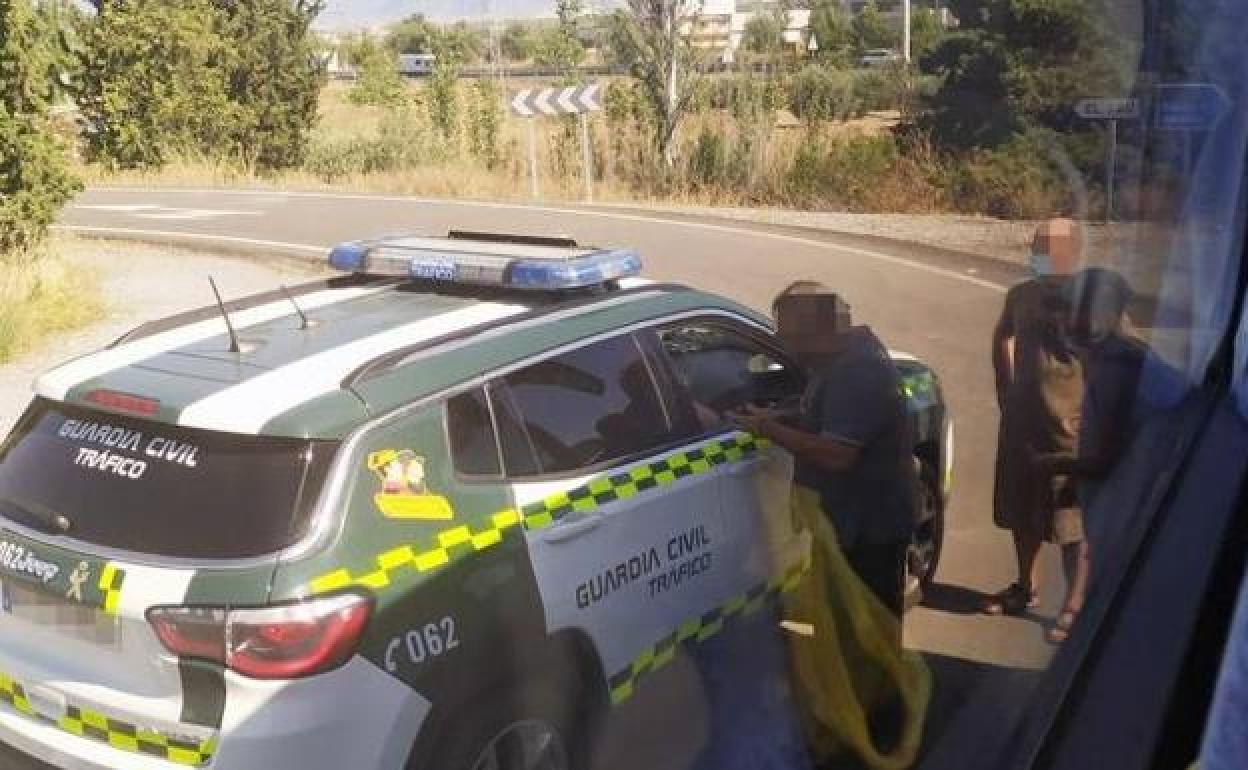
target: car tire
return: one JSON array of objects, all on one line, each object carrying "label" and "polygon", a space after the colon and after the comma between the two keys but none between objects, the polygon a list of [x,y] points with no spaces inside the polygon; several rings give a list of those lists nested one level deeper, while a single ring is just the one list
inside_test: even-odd
[{"label": "car tire", "polygon": [[442,723],[438,745],[429,752],[428,764],[413,756],[406,770],[586,770],[593,726],[589,716],[594,710],[582,702],[583,683],[574,681],[569,674],[552,676],[538,677],[536,681],[487,693],[460,708]]},{"label": "car tire", "polygon": [[907,557],[907,589],[916,588],[920,591],[925,591],[933,584],[941,556],[945,531],[945,512],[939,474],[927,463],[922,463],[920,470],[920,504],[923,509],[921,518],[922,522],[916,529]]}]

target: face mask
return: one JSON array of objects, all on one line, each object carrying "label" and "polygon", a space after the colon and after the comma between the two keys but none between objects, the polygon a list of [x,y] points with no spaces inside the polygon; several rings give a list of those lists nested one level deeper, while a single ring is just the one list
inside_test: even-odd
[{"label": "face mask", "polygon": [[1028,268],[1032,275],[1036,277],[1048,276],[1053,274],[1053,269],[1051,257],[1047,254],[1041,253],[1033,253],[1029,255],[1029,261]]}]

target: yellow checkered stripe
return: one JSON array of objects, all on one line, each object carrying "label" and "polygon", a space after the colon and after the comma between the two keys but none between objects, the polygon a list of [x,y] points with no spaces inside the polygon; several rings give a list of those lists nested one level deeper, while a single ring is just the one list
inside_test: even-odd
[{"label": "yellow checkered stripe", "polygon": [[6,675],[0,674],[0,700],[22,715],[49,724],[53,724],[68,733],[107,744],[119,750],[157,757],[180,765],[196,767],[208,764],[215,752],[215,738],[194,742],[172,737],[153,730],[141,728],[82,707],[70,706],[59,720],[52,721],[39,714],[31,705],[22,685]]},{"label": "yellow checkered stripe", "polygon": [[469,554],[485,550],[501,542],[505,533],[519,527],[533,531],[546,528],[570,513],[589,511],[618,500],[625,500],[644,492],[672,484],[681,479],[708,472],[714,467],[737,461],[766,447],[768,442],[748,434],[736,434],[625,472],[598,477],[579,487],[557,493],[516,510],[508,509],[495,513],[488,518],[486,526],[476,529],[464,525],[438,532],[431,547],[420,549],[411,545],[402,545],[375,556],[369,571],[357,574],[344,567],[318,577],[310,582],[309,591],[313,596],[357,585],[378,591],[389,587],[396,577],[405,572],[423,573],[439,569]]},{"label": "yellow checkered stripe", "polygon": [[633,696],[638,680],[645,675],[661,669],[673,660],[680,644],[700,643],[718,634],[735,618],[750,616],[775,598],[796,588],[809,565],[806,561],[793,566],[783,574],[742,593],[722,605],[684,622],[673,632],[645,650],[626,668],[609,678],[610,695],[613,705],[623,703]]},{"label": "yellow checkered stripe", "polygon": [[910,399],[916,398],[922,395],[928,395],[931,391],[934,384],[932,376],[930,372],[921,372],[916,374],[901,378],[899,385],[900,392],[905,398]]},{"label": "yellow checkered stripe", "polygon": [[102,570],[97,584],[101,598],[101,607],[106,614],[116,615],[120,606],[121,592],[125,577],[125,572],[112,563],[108,563]]}]

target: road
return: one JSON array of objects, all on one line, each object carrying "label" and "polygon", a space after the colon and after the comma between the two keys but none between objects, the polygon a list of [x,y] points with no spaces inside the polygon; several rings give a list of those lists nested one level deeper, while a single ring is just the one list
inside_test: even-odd
[{"label": "road", "polygon": [[[994,390],[988,363],[989,336],[1007,287],[1020,276],[1017,267],[913,245],[804,230],[625,210],[420,200],[400,197],[277,192],[95,189],[86,192],[63,213],[62,226],[85,233],[180,242],[258,254],[316,257],[338,241],[399,232],[444,233],[448,228],[569,234],[584,243],[633,246],[642,253],[649,278],[695,284],[765,310],[775,292],[796,278],[815,278],[835,288],[850,301],[856,319],[871,325],[890,347],[918,355],[941,373],[957,427],[955,486],[938,586],[926,603],[907,616],[907,644],[929,653],[935,667],[949,670],[940,688],[958,702],[984,682],[983,671],[1040,668],[1054,652],[1044,641],[1042,620],[1055,613],[1060,591],[1054,579],[1042,588],[1044,602],[1036,617],[991,619],[973,612],[979,593],[999,589],[1014,577],[1010,539],[991,524],[992,466],[997,424]],[[206,283],[204,297],[187,297],[188,305],[210,302]],[[1057,578],[1056,563],[1049,561],[1046,573]]]}]

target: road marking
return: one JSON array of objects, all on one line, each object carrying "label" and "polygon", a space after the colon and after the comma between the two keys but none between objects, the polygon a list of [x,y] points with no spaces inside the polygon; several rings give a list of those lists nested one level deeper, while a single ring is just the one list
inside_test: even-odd
[{"label": "road marking", "polygon": [[222,235],[146,229],[69,225],[52,225],[49,229],[56,231],[90,234],[143,236],[194,240],[279,248],[307,252],[326,256],[328,247],[279,241]]},{"label": "road marking", "polygon": [[715,232],[753,236],[822,249],[839,251],[919,271],[972,285],[998,293],[1005,293],[1009,287],[962,272],[927,264],[919,261],[858,247],[834,244],[812,238],[764,231],[738,226],[685,221],[657,216],[573,209],[525,204],[478,201],[454,201],[404,196],[298,191],[283,192],[250,190],[179,189],[155,190],[147,188],[95,187],[87,192],[156,194],[165,193],[206,195],[215,194],[255,197],[270,197],[277,195],[293,198],[319,198],[333,200],[355,200],[433,205],[459,206],[505,210],[518,210],[676,226]]},{"label": "road marking", "polygon": [[71,208],[85,210],[106,211],[124,213],[139,219],[168,220],[200,220],[234,216],[260,216],[265,212],[253,211],[170,207],[158,204],[71,204]]}]

